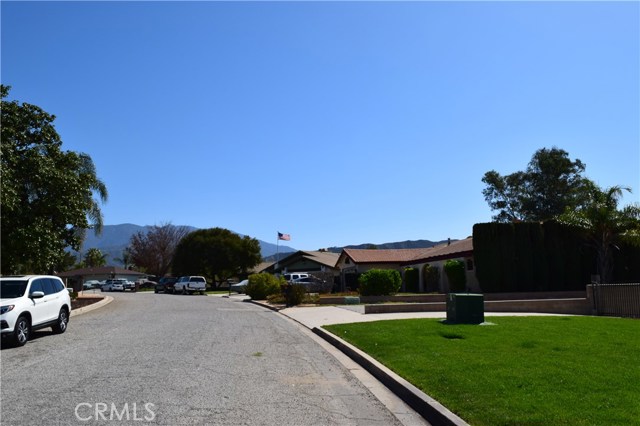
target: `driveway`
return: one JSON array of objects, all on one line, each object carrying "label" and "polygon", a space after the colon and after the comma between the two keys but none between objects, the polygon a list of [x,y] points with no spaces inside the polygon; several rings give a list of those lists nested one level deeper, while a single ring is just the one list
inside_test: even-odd
[{"label": "driveway", "polygon": [[2,425],[128,424],[197,425],[399,425],[398,420],[346,369],[319,345],[300,330],[300,326],[274,312],[240,301],[215,297],[135,293],[113,294],[115,300],[103,308],[72,318],[68,331],[62,335],[52,335],[48,330],[36,332],[33,339],[25,347],[2,349],[1,384]]}]

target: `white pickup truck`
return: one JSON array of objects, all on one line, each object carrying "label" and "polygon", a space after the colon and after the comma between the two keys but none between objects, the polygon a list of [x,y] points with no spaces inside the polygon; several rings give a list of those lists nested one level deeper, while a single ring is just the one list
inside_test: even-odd
[{"label": "white pickup truck", "polygon": [[174,286],[174,292],[180,292],[183,294],[192,294],[196,292],[204,293],[206,289],[206,281],[204,277],[200,276],[181,276]]}]

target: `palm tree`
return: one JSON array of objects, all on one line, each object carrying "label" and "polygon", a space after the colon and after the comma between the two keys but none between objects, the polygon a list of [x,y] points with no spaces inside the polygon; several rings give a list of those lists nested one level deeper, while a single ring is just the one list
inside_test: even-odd
[{"label": "palm tree", "polygon": [[618,204],[624,191],[631,192],[631,188],[615,186],[603,190],[594,184],[590,191],[590,198],[582,207],[572,211],[568,210],[556,219],[561,223],[581,229],[588,245],[596,249],[598,270],[602,282],[610,282],[612,278],[613,264],[613,250],[621,250],[617,244],[623,242],[640,246],[640,205],[636,204],[628,205],[619,211]]},{"label": "palm tree", "polygon": [[106,259],[107,255],[103,253],[97,248],[91,248],[84,254],[84,264],[88,267],[97,267],[106,265]]}]

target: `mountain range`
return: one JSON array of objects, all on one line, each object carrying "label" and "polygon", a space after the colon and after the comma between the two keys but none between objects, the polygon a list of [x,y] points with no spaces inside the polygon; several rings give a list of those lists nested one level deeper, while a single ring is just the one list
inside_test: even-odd
[{"label": "mountain range", "polygon": [[[91,248],[97,248],[107,255],[107,264],[114,266],[122,266],[122,262],[119,260],[122,256],[123,250],[128,246],[131,236],[139,232],[148,232],[153,226],[143,226],[132,224],[120,224],[118,225],[105,225],[101,234],[96,236],[93,232],[88,231],[80,252],[82,254]],[[422,248],[431,247],[442,242],[435,242],[428,240],[417,240],[413,241],[409,241],[379,244],[369,244],[351,245],[343,247],[331,247],[326,250],[333,252],[338,253],[344,248],[367,249],[365,248],[390,249],[413,248]],[[266,260],[272,259],[279,251],[281,259],[283,253],[291,253],[298,250],[288,246],[272,244],[258,239],[260,244],[262,257]],[[191,230],[198,230],[195,227],[185,226]]]}]

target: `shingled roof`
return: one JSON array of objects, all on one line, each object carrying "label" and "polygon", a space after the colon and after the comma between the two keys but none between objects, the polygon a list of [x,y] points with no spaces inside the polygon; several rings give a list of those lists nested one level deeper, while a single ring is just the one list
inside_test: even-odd
[{"label": "shingled roof", "polygon": [[471,255],[473,252],[473,245],[472,238],[470,238],[428,248],[408,249],[344,249],[342,255],[347,256],[354,263],[360,264],[365,263],[390,263],[409,264],[426,262],[466,255]]}]

